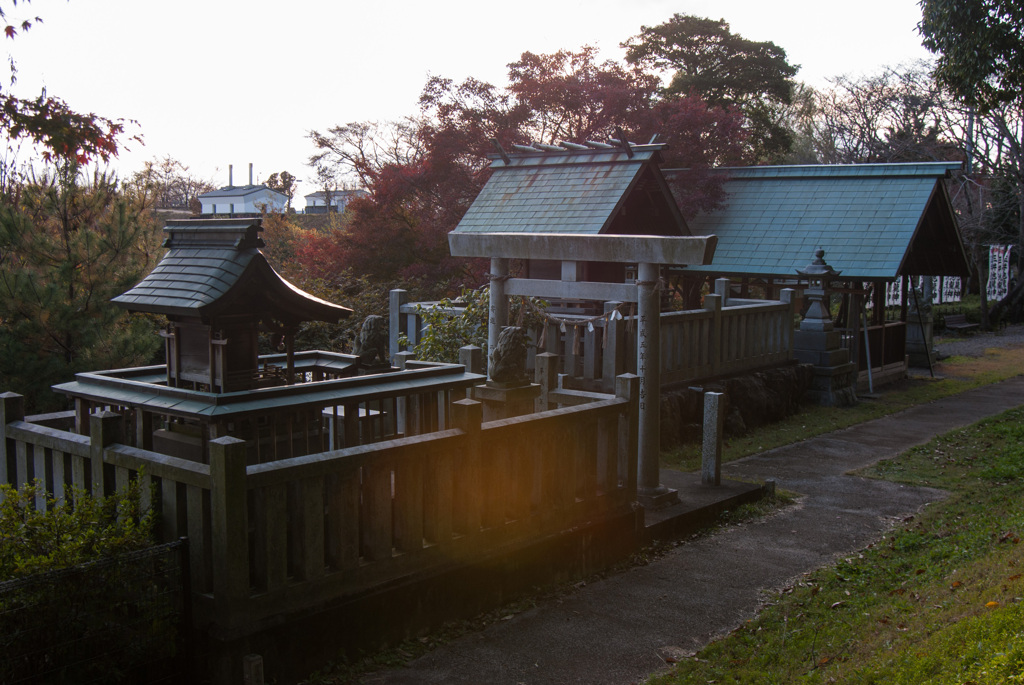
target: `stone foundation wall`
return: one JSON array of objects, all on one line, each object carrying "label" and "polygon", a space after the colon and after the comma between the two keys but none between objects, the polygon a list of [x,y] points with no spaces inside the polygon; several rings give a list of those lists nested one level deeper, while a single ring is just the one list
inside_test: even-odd
[{"label": "stone foundation wall", "polygon": [[[726,436],[740,436],[749,429],[780,420],[798,412],[802,397],[812,387],[813,367],[809,364],[793,364],[748,374],[696,384],[705,391],[724,392],[725,432]],[[661,395],[661,449],[669,449],[680,444],[700,441],[703,410],[703,393],[686,386],[663,387]]]}]

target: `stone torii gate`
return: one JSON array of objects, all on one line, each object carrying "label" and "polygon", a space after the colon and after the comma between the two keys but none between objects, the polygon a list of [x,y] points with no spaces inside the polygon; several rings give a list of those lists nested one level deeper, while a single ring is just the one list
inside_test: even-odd
[{"label": "stone torii gate", "polygon": [[[717,241],[715,236],[679,236],[525,233],[477,233],[457,231],[449,234],[451,256],[490,258],[490,305],[488,321],[488,343],[492,350],[501,329],[508,325],[508,296],[520,296],[575,300],[636,302],[638,311],[637,369],[639,378],[638,497],[643,505],[656,507],[675,501],[677,494],[660,483],[659,453],[660,449],[660,265],[710,264]],[[635,263],[638,267],[636,284],[577,281],[577,262]],[[561,280],[509,278],[510,259],[551,260],[561,262]]]}]

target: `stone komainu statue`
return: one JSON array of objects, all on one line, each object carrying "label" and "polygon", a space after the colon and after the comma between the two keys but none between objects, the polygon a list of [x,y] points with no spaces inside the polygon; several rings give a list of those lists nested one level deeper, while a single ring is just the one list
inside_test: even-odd
[{"label": "stone komainu statue", "polygon": [[355,346],[355,353],[359,358],[361,363],[367,365],[382,364],[390,364],[388,357],[388,351],[389,335],[388,324],[382,316],[376,315],[370,315],[365,318],[361,327]]},{"label": "stone komainu statue", "polygon": [[526,383],[530,380],[526,375],[526,365],[528,342],[526,331],[523,327],[510,326],[502,329],[499,335],[495,346],[489,355],[489,370],[492,381],[500,383]]}]

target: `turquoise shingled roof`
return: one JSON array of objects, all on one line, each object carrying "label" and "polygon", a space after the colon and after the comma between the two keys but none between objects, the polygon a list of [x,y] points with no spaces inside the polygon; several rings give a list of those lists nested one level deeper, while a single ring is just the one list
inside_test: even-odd
[{"label": "turquoise shingled roof", "polygon": [[657,206],[657,225],[648,227],[645,232],[672,235],[689,234],[658,167],[662,145],[633,145],[628,153],[621,147],[555,150],[550,148],[508,156],[508,162],[497,156],[491,166],[491,176],[455,230],[461,233],[546,233],[595,234],[620,232],[611,225],[631,196],[639,203]]},{"label": "turquoise shingled roof", "polygon": [[[890,279],[901,273],[948,275],[965,272],[966,262],[952,211],[940,180],[962,165],[958,162],[939,163],[764,167],[724,169],[730,176],[724,187],[729,195],[724,208],[710,214],[701,215],[688,222],[694,235],[718,235],[718,245],[712,265],[691,267],[687,270],[721,274],[792,276],[812,261],[815,249],[824,248],[826,261],[845,276],[873,279]],[[906,257],[914,251],[913,268],[922,270],[907,271]]]}]

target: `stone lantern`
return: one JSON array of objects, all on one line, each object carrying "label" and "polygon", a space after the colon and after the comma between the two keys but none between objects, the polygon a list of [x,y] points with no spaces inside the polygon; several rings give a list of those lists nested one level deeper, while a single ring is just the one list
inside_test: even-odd
[{"label": "stone lantern", "polygon": [[839,276],[841,272],[834,269],[824,261],[824,249],[819,248],[815,253],[815,259],[804,270],[797,270],[797,274],[808,279],[808,287],[805,291],[804,296],[808,301],[809,305],[803,320],[800,325],[800,330],[819,331],[833,331],[833,326],[831,316],[827,302],[827,284],[829,279]]},{"label": "stone lantern", "polygon": [[850,361],[849,350],[843,347],[840,332],[834,329],[827,303],[829,279],[837,277],[840,273],[825,262],[823,249],[819,248],[812,263],[802,270],[797,270],[797,274],[808,279],[808,286],[804,294],[809,303],[804,317],[794,337],[794,355],[798,362],[812,364],[814,374],[811,387],[808,393],[824,406],[845,406],[856,402],[856,388],[857,368],[855,363]]}]

